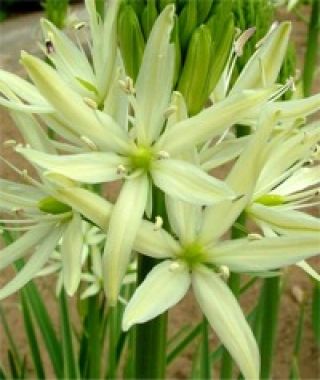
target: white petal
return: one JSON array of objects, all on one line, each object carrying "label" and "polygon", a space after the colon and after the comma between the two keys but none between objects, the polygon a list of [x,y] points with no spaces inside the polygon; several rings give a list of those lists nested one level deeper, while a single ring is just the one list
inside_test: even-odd
[{"label": "white petal", "polygon": [[312,237],[300,235],[302,236],[278,237],[263,238],[259,240],[251,241],[244,239],[239,239],[225,243],[222,243],[217,246],[212,248],[208,261],[218,265],[225,265],[235,272],[253,272],[271,270],[294,264],[300,261],[319,254],[320,248],[320,235]]},{"label": "white petal", "polygon": [[104,253],[103,260],[105,290],[110,304],[116,304],[122,280],[126,272],[130,259],[131,253],[138,229],[141,223],[142,217],[146,206],[148,189],[148,177],[144,175],[135,178],[126,180],[122,188],[116,203],[113,209],[108,231]]},{"label": "white petal", "polygon": [[197,300],[203,312],[207,318],[210,324],[215,331],[222,343],[230,353],[238,365],[245,378],[250,380],[259,379],[259,375],[260,361],[258,347],[252,332],[239,305],[231,291],[221,278],[204,266],[197,267],[192,275],[192,286]]},{"label": "white petal", "polygon": [[141,224],[136,237],[133,248],[136,251],[145,255],[160,259],[172,257],[179,251],[180,247],[177,241],[173,239],[171,235],[163,229],[156,229],[155,224],[144,220]]},{"label": "white petal", "polygon": [[170,42],[171,31],[174,23],[174,5],[168,5],[159,16],[154,24],[146,45],[143,58],[136,83],[136,88],[137,108],[136,113],[138,138],[140,143],[150,143],[159,133],[164,121],[164,112],[168,105],[170,99],[174,68],[174,49]]},{"label": "white petal", "polygon": [[164,150],[171,154],[176,154],[188,150],[196,145],[205,142],[209,139],[219,134],[249,114],[255,109],[260,110],[261,105],[266,102],[275,89],[266,89],[253,91],[247,90],[228,97],[224,100],[204,110],[191,118],[184,120],[167,129],[160,139],[155,145],[155,149]]},{"label": "white petal", "polygon": [[46,238],[38,247],[31,257],[21,270],[16,274],[14,278],[5,285],[0,291],[0,300],[5,298],[12,294],[21,288],[34,278],[34,277],[41,269],[49,258],[57,244],[61,236],[63,229],[62,227],[55,227],[52,231]]},{"label": "white petal", "polygon": [[196,239],[197,232],[200,225],[201,215],[202,215],[200,206],[196,206],[182,201],[178,200],[166,195],[165,199],[167,212],[170,225],[174,233],[178,236],[180,241],[184,244],[190,243]]},{"label": "white petal", "polygon": [[96,152],[68,155],[51,155],[26,148],[19,148],[15,149],[30,161],[47,170],[54,173],[58,173],[74,180],[86,183],[100,183],[113,181],[121,178],[121,174],[117,173],[117,167],[120,165],[124,165],[128,162],[119,155],[112,153],[106,153]]},{"label": "white petal", "polygon": [[320,233],[320,219],[299,211],[289,209],[284,207],[268,206],[263,205],[255,203],[248,209],[249,215],[253,217],[257,221],[261,221],[270,226],[273,230],[282,234],[303,234],[308,233],[316,235]]},{"label": "white petal", "polygon": [[184,267],[182,263],[179,267],[172,268],[175,264],[179,265],[171,260],[167,260],[155,266],[135,292],[125,310],[122,322],[122,327],[126,332],[132,325],[145,322],[154,318],[179,302],[184,296],[188,290],[190,285],[190,276],[186,267]]},{"label": "white petal", "polygon": [[46,224],[44,225],[36,226],[16,240],[11,244],[0,251],[0,270],[13,263],[17,260],[28,254],[30,249],[37,245],[50,231],[52,228],[52,224]]},{"label": "white petal", "polygon": [[271,85],[276,81],[282,65],[287,49],[291,28],[291,24],[288,22],[284,22],[271,33],[266,39],[261,46],[251,58],[241,72],[231,92],[234,93],[237,91],[245,89],[266,87]]},{"label": "white petal", "polygon": [[91,191],[78,187],[71,187],[67,188],[61,188],[57,190],[55,195],[60,201],[69,205],[75,210],[100,227],[102,230],[106,231],[111,214],[112,210],[112,204],[110,203],[104,198],[96,194]]},{"label": "white petal", "polygon": [[81,270],[81,260],[83,240],[83,236],[81,231],[82,227],[82,220],[79,214],[74,213],[72,220],[68,224],[64,233],[62,243],[61,251],[63,270],[63,283],[66,291],[69,296],[72,296],[76,291],[78,287],[80,282]]},{"label": "white petal", "polygon": [[244,197],[233,203],[226,201],[212,207],[208,207],[204,212],[203,225],[200,234],[201,240],[205,243],[215,240],[226,232],[231,226],[251,199],[262,165],[260,154],[267,140],[278,117],[278,113],[272,113],[268,110],[262,113],[257,130],[238,159],[227,177],[226,182],[237,194],[244,194]]},{"label": "white petal", "polygon": [[177,199],[199,205],[210,205],[225,199],[231,199],[235,197],[235,193],[222,181],[207,174],[196,166],[186,162],[170,159],[165,159],[154,162],[151,173],[155,184],[167,194]]}]

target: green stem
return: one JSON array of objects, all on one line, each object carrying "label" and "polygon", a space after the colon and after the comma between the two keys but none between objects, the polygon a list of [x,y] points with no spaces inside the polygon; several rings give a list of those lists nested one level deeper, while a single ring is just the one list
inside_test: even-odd
[{"label": "green stem", "polygon": [[263,303],[263,312],[261,320],[261,338],[260,342],[261,362],[261,380],[270,379],[272,372],[273,356],[277,330],[278,313],[280,301],[280,277],[274,277],[265,279],[262,291]]},{"label": "green stem", "polygon": [[202,331],[201,352],[200,373],[201,380],[202,379],[211,379],[211,362],[210,357],[209,336],[209,331],[207,318],[203,317],[202,326],[201,324]]},{"label": "green stem", "polygon": [[[136,326],[136,336],[135,347],[136,353],[135,357],[136,363],[136,379],[165,379],[166,363],[166,351],[167,325],[168,313],[166,312],[151,320]],[[164,196],[160,190],[153,188],[153,219],[157,216],[162,216],[164,223],[164,228],[168,228],[167,216],[165,211]],[[138,255],[138,275],[137,284],[140,285],[148,274],[158,262],[156,259],[141,255]]]},{"label": "green stem", "polygon": [[116,378],[117,366],[117,343],[118,341],[117,336],[118,312],[117,307],[111,307],[109,311],[108,325],[109,329],[109,345],[108,350],[109,356],[108,354],[109,359],[108,364],[108,379],[114,379]]},{"label": "green stem", "polygon": [[312,93],[312,88],[315,71],[317,64],[318,49],[318,45],[320,30],[320,0],[313,0],[308,32],[307,49],[306,49],[304,66],[303,77],[304,95],[308,96]]}]

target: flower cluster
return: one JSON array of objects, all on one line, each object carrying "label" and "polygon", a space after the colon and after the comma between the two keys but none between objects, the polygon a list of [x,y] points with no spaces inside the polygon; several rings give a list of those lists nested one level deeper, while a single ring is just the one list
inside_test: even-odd
[{"label": "flower cluster", "polygon": [[[174,5],[167,5],[156,20],[146,44],[139,71],[135,82],[127,75],[117,48],[117,27],[118,1],[111,2],[103,23],[97,13],[93,1],[86,0],[90,24],[75,24],[76,44],[46,20],[42,21],[45,43],[43,47],[49,63],[23,52],[20,59],[28,73],[32,83],[0,69],[0,105],[7,107],[26,144],[14,144],[14,149],[34,167],[38,179],[33,179],[26,170],[20,170],[3,160],[17,172],[25,184],[1,179],[0,200],[1,222],[5,230],[26,231],[17,240],[0,252],[0,270],[32,252],[22,270],[0,290],[0,298],[6,297],[22,287],[35,276],[58,272],[58,287],[63,286],[69,295],[74,295],[82,281],[90,284],[81,296],[86,297],[99,292],[102,285],[110,306],[115,305],[130,264],[135,260],[134,252],[160,260],[129,300],[123,319],[123,328],[152,319],[177,303],[191,287],[202,310],[246,378],[259,378],[259,354],[256,342],[240,307],[225,282],[230,271],[255,275],[277,275],[280,268],[297,263],[312,274],[312,269],[303,260],[319,253],[320,243],[320,219],[306,213],[305,208],[319,203],[319,152],[320,128],[317,122],[307,124],[306,117],[320,109],[320,94],[305,99],[279,100],[294,83],[290,77],[285,85],[276,84],[288,43],[290,24],[284,22],[269,32],[234,83],[231,79],[236,57],[252,31],[243,34],[234,42],[232,52],[210,96],[211,105],[192,116],[182,94],[174,90],[175,50],[171,37],[174,21]],[[246,237],[226,241],[225,236],[241,214],[255,222],[259,234],[243,225]],[[99,193],[96,185],[120,180],[121,188],[116,202],[112,204]],[[163,228],[164,215],[157,215],[153,198],[154,190],[163,192],[169,227]],[[212,175],[211,170],[229,162],[231,169],[223,180]],[[236,138],[234,125],[250,126],[251,134]],[[82,43],[78,33],[89,26],[91,38]]]}]

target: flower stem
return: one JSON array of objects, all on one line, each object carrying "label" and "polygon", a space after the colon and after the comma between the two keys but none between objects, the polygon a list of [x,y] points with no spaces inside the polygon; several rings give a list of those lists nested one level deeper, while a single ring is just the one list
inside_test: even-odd
[{"label": "flower stem", "polygon": [[201,352],[200,373],[200,378],[204,380],[205,379],[211,379],[211,360],[210,356],[209,337],[209,333],[208,322],[207,320],[204,316],[203,319],[201,326],[202,331]]},{"label": "flower stem", "polygon": [[307,47],[305,55],[305,61],[304,66],[303,77],[304,95],[307,96],[311,95],[312,89],[313,81],[317,64],[318,49],[318,45],[320,32],[320,0],[312,0],[312,9],[309,24],[308,36],[307,43]]},{"label": "flower stem", "polygon": [[[166,346],[168,313],[166,312],[147,322],[136,326],[136,340],[135,345],[136,353],[135,357],[136,361],[136,379],[165,379],[166,363]],[[153,188],[153,219],[157,216],[162,216],[164,223],[164,228],[168,228],[167,216],[165,211],[164,196],[160,190]],[[158,262],[156,259],[141,255],[138,256],[138,285],[141,283],[152,269]]]},{"label": "flower stem", "polygon": [[261,338],[260,342],[261,362],[261,379],[270,379],[272,373],[273,355],[276,338],[278,315],[280,300],[280,277],[274,277],[265,279],[262,291],[263,303],[263,310],[261,322]]}]

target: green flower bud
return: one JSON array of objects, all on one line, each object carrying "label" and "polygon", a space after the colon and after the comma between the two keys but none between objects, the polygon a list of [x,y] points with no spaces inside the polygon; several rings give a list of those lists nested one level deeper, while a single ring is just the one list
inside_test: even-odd
[{"label": "green flower bud", "polygon": [[176,3],[176,0],[158,0],[158,8],[161,12],[168,4],[174,3],[172,4]]},{"label": "green flower bud", "polygon": [[38,206],[39,210],[44,212],[47,213],[56,215],[68,212],[72,210],[72,208],[66,204],[62,203],[53,197],[49,196],[44,198],[38,202]]},{"label": "green flower bud", "polygon": [[155,0],[148,0],[146,6],[143,10],[142,15],[142,24],[145,37],[147,39],[149,35],[155,21],[158,15],[157,9],[156,7]]},{"label": "green flower bud", "polygon": [[183,95],[186,101],[189,114],[193,115],[199,112],[204,106],[207,99],[206,85],[207,79],[207,75],[209,67],[211,54],[211,43],[212,43],[210,30],[205,24],[196,29],[194,32],[190,41],[185,62],[182,71],[178,85],[178,89]]},{"label": "green flower bud", "polygon": [[213,0],[199,0],[201,1],[197,1],[197,6],[198,20],[198,24],[202,24],[207,18],[210,12],[211,8],[213,4]]},{"label": "green flower bud", "polygon": [[138,16],[139,17],[140,17],[143,11],[145,5],[145,1],[143,0],[126,0],[126,2],[130,5],[131,5],[135,12]]},{"label": "green flower bud", "polygon": [[181,48],[179,34],[179,27],[178,18],[179,17],[175,16],[175,22],[174,27],[172,33],[172,42],[174,43],[175,49],[175,69],[174,74],[173,85],[175,86],[177,82],[180,75],[181,67],[182,64],[181,59],[182,61],[181,52]]},{"label": "green flower bud", "polygon": [[187,48],[188,43],[191,36],[193,32],[197,25],[197,2],[195,1],[188,1],[182,10],[179,16],[179,27],[181,46],[184,52]]},{"label": "green flower bud", "polygon": [[130,5],[123,5],[119,11],[118,22],[118,35],[120,48],[124,62],[125,68],[128,75],[135,81],[137,77],[142,59],[144,50],[145,43],[143,33],[142,33],[138,18],[132,6]]}]

